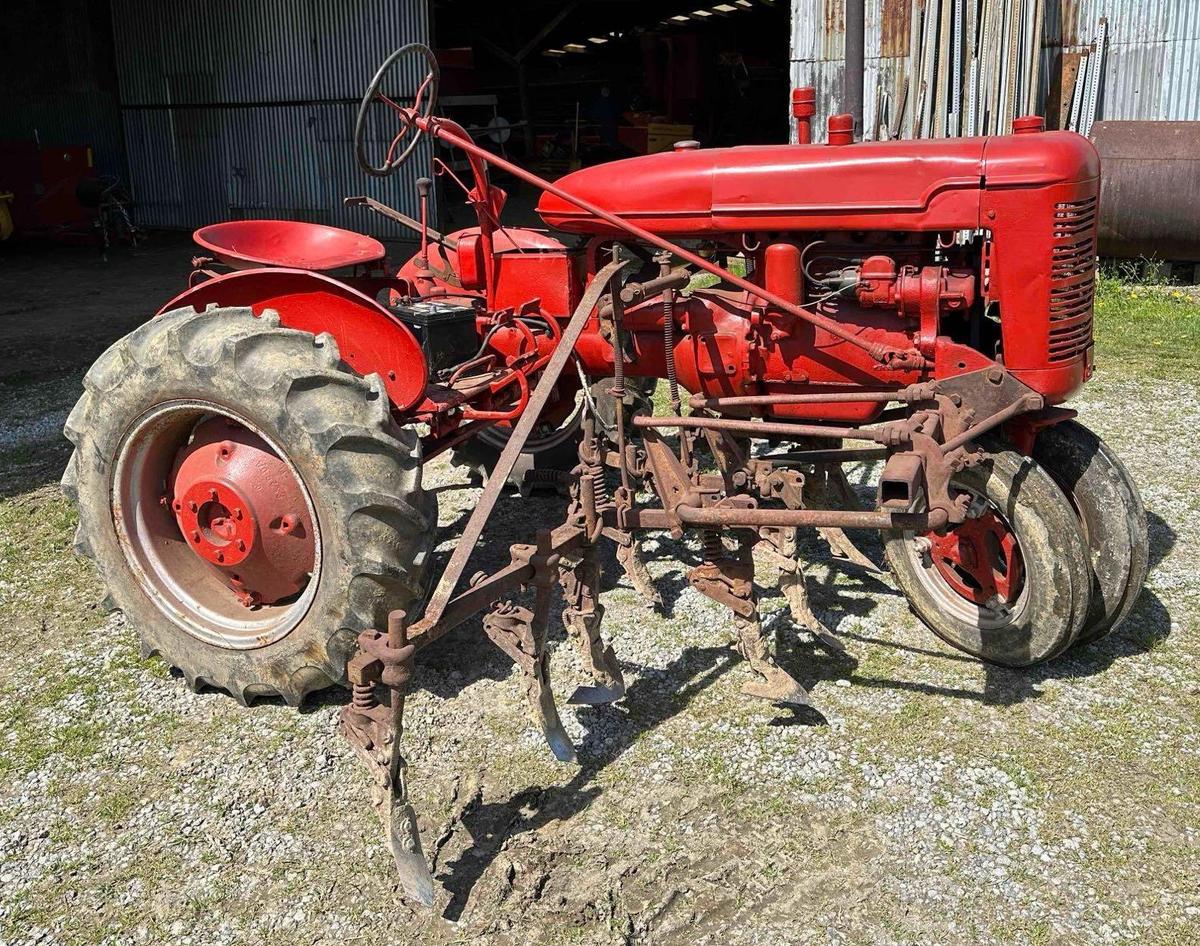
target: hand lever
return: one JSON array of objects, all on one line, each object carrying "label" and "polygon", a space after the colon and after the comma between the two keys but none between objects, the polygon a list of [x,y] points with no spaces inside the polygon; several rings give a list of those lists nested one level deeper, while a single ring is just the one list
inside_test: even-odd
[{"label": "hand lever", "polygon": [[427,249],[428,245],[428,201],[433,182],[428,176],[417,179],[416,184],[420,205],[420,250],[418,262],[422,269],[428,269]]}]

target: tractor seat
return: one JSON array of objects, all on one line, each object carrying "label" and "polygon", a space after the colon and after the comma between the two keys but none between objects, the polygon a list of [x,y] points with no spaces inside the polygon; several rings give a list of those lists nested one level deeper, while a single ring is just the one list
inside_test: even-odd
[{"label": "tractor seat", "polygon": [[212,254],[219,261],[239,270],[268,266],[317,271],[324,271],[379,261],[385,256],[386,250],[379,241],[367,236],[338,228],[306,222],[275,220],[241,220],[210,225],[196,230],[193,237],[196,243]]}]

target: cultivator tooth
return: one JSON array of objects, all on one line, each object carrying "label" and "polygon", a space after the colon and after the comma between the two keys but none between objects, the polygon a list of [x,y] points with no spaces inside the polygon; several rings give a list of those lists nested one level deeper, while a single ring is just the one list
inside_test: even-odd
[{"label": "cultivator tooth", "polygon": [[590,544],[577,562],[563,564],[560,569],[560,577],[567,606],[563,613],[564,624],[579,648],[585,665],[593,681],[593,685],[577,687],[568,702],[579,705],[601,705],[615,702],[624,696],[626,688],[614,650],[603,641],[600,631],[604,610],[598,599],[599,583],[599,566],[596,547]]},{"label": "cultivator tooth", "polygon": [[[807,587],[807,581],[801,562],[790,554],[784,554],[767,542],[761,542],[755,549],[779,571],[778,587],[788,603],[792,618],[795,623],[809,632],[828,649],[840,653],[845,652],[845,645],[817,617],[811,608]],[[794,552],[794,541],[790,548]]]},{"label": "cultivator tooth", "polygon": [[795,570],[780,572],[779,587],[789,605],[789,609],[794,622],[807,630],[829,650],[843,654],[846,650],[845,644],[817,618],[811,607],[807,587],[807,581],[799,562],[793,562]]},{"label": "cultivator tooth", "polygon": [[689,571],[689,581],[695,589],[732,610],[737,638],[736,647],[758,678],[742,686],[745,694],[774,702],[798,706],[812,706],[806,689],[777,663],[768,648],[763,634],[753,586],[754,568],[748,538],[739,534],[736,558],[726,552],[719,533],[709,531],[705,536],[705,563]]},{"label": "cultivator tooth", "polygon": [[841,528],[822,528],[817,531],[826,540],[834,557],[860,567],[869,572],[876,574],[882,574],[883,570],[866,556],[853,542]]},{"label": "cultivator tooth", "polygon": [[[841,466],[828,466],[805,479],[805,489],[810,505],[818,508],[826,507],[850,511],[862,509],[862,505]],[[834,557],[850,563],[876,574],[881,574],[882,570],[860,550],[841,528],[831,527],[820,527],[817,531],[827,542]]]},{"label": "cultivator tooth", "polygon": [[[385,836],[396,866],[401,887],[408,896],[426,906],[433,904],[433,881],[423,853],[414,810],[409,800],[406,762],[400,750],[406,689],[412,677],[414,648],[406,640],[406,615],[398,610],[389,615],[388,632],[367,631],[359,636],[359,650],[347,665],[347,675],[352,685],[352,702],[342,710],[339,729],[369,770],[372,780],[372,802],[383,824]],[[381,683],[391,691],[391,706],[381,705],[376,696],[376,683]]]},{"label": "cultivator tooth", "polygon": [[625,532],[616,541],[616,557],[635,590],[657,610],[663,610],[663,600],[642,558],[635,537]]},{"label": "cultivator tooth", "polygon": [[778,664],[768,650],[756,611],[754,617],[749,619],[735,614],[734,623],[737,634],[737,649],[759,677],[744,684],[741,690],[747,695],[773,702],[797,706],[813,706],[807,690]]},{"label": "cultivator tooth", "polygon": [[489,639],[514,660],[524,675],[526,691],[534,721],[539,726],[555,758],[564,762],[577,762],[574,747],[561,722],[550,684],[546,640],[549,615],[550,593],[549,584],[543,581],[538,584],[534,611],[517,606],[510,602],[501,602],[484,619],[483,628]]}]

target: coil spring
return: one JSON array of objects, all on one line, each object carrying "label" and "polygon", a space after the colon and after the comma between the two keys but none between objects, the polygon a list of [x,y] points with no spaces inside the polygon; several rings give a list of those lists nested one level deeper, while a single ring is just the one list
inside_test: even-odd
[{"label": "coil spring", "polygon": [[374,684],[356,684],[352,684],[352,696],[351,701],[353,708],[361,710],[367,710],[375,708],[377,704]]},{"label": "coil spring", "polygon": [[595,505],[598,510],[613,504],[605,468],[599,463],[587,464],[586,476],[590,477]]},{"label": "coil spring", "polygon": [[702,545],[703,558],[707,563],[716,563],[725,557],[726,552],[719,530],[703,530]]},{"label": "coil spring", "polygon": [[668,288],[663,294],[663,334],[666,374],[669,390],[669,398],[674,411],[678,414],[680,404],[674,346],[674,292]]}]

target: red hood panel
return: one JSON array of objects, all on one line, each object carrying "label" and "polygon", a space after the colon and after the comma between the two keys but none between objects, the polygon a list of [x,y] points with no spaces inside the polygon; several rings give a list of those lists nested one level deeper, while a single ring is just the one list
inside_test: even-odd
[{"label": "red hood panel", "polygon": [[[772,145],[668,152],[632,158],[575,171],[556,182],[565,190],[656,233],[684,237],[745,230],[897,228],[921,231],[978,227],[981,181],[993,165],[1007,183],[1023,177],[1033,184],[1089,173],[1095,149],[1077,134],[1057,133],[985,138],[866,142],[845,146],[809,145]],[[544,193],[537,208],[547,226],[575,233],[615,235],[618,231],[562,199]]]}]

